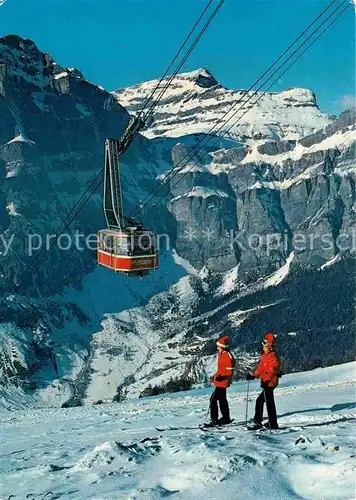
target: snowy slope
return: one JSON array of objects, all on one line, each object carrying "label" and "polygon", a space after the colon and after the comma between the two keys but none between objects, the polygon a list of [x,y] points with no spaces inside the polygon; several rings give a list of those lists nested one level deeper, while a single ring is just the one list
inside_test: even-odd
[{"label": "snowy slope", "polygon": [[[356,404],[354,386],[356,363],[285,376],[275,394],[281,431],[252,433],[239,426],[205,432],[196,429],[157,431],[154,426],[181,426],[193,427],[204,421],[211,390],[206,389],[170,396],[141,399],[120,404],[55,410],[48,409],[7,412],[1,414],[0,427],[2,438],[2,464],[0,478],[2,498],[26,498],[47,498],[89,500],[131,499],[152,500],[168,497],[185,500],[220,500],[224,498],[255,500],[269,498],[273,500],[350,500],[354,499],[355,457],[355,435],[353,431]],[[231,413],[237,422],[245,420],[246,394],[246,381],[232,386],[230,390]],[[257,382],[250,385],[249,416],[253,414],[253,404],[258,392]]]},{"label": "snowy slope", "polygon": [[[69,297],[78,304],[87,315],[93,307],[98,317],[105,317],[97,326],[91,344],[91,354],[88,360],[82,401],[86,404],[102,400],[111,401],[121,386],[127,398],[136,397],[150,386],[163,386],[170,378],[174,380],[189,379],[195,386],[208,383],[215,364],[215,340],[219,335],[230,334],[233,343],[232,348],[242,374],[254,363],[259,345],[260,331],[276,324],[277,319],[273,317],[273,310],[282,319],[284,309],[289,310],[291,300],[289,296],[295,285],[291,271],[296,258],[293,251],[284,265],[273,273],[245,286],[238,278],[236,269],[220,275],[217,283],[211,285],[206,269],[186,275],[183,266],[178,273],[169,257],[164,260],[158,273],[146,278],[144,283],[131,281],[127,290],[131,292],[125,296],[113,295],[110,301],[103,300],[105,288],[119,286],[130,278],[104,275],[98,271],[87,277],[84,283],[84,289],[79,293],[71,292]],[[274,329],[278,334],[278,344],[283,345],[284,355],[296,349],[288,340],[288,327],[291,323],[287,319],[287,325]],[[296,315],[293,330],[296,334],[297,346],[305,334]],[[276,295],[260,301],[256,298],[259,293],[276,290]],[[281,284],[290,282],[284,293],[277,292]],[[251,333],[246,330],[252,321],[257,321]],[[320,338],[320,326],[314,334]],[[344,335],[339,337],[340,343],[345,342]],[[58,337],[64,334],[59,330]],[[168,275],[172,281],[168,284]],[[269,310],[272,318],[267,316]],[[58,404],[53,400],[50,404]]]},{"label": "snowy slope", "polygon": [[[172,137],[209,132],[219,120],[232,120],[225,125],[216,127],[212,133],[216,133],[219,128],[218,135],[240,140],[253,139],[296,139],[323,127],[329,123],[329,117],[319,110],[316,103],[315,95],[309,89],[293,88],[277,93],[268,92],[260,100],[261,92],[256,93],[243,90],[228,90],[221,85],[207,69],[201,68],[195,71],[177,75],[155,109],[153,122],[144,133],[149,138],[161,136]],[[155,80],[118,90],[114,93],[120,104],[133,113],[139,109],[157,86],[159,80]],[[240,116],[241,120],[235,125],[230,127]],[[166,78],[160,85],[160,89],[165,86]],[[158,90],[154,96],[160,95]]]}]

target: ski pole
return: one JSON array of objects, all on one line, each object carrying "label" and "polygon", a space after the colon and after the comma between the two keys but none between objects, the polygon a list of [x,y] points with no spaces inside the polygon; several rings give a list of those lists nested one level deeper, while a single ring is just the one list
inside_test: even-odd
[{"label": "ski pole", "polygon": [[208,417],[210,412],[212,401],[212,399],[215,393],[215,388],[212,394],[211,393],[209,405],[206,415],[205,419],[206,421]]},{"label": "ski pole", "polygon": [[246,400],[246,406],[245,423],[245,424],[247,428],[248,412],[248,407],[249,391],[249,382],[250,382],[248,379],[247,383]]}]

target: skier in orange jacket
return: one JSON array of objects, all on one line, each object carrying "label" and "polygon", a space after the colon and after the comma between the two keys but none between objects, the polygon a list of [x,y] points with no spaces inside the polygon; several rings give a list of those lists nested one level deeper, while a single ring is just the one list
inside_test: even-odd
[{"label": "skier in orange jacket", "polygon": [[[218,352],[217,370],[213,379],[213,384],[215,387],[214,391],[210,399],[210,406],[211,422],[205,425],[208,427],[212,427],[218,425],[225,425],[232,422],[230,415],[228,402],[226,396],[226,390],[231,385],[234,367],[235,367],[235,360],[228,348],[229,336],[221,337],[216,343]],[[218,402],[219,404],[222,418],[218,419]]]},{"label": "skier in orange jacket", "polygon": [[260,379],[262,390],[256,401],[254,420],[254,425],[249,429],[254,430],[262,428],[263,412],[264,402],[266,402],[268,417],[268,423],[266,426],[272,429],[278,429],[277,417],[273,391],[277,387],[280,375],[280,361],[277,354],[274,349],[275,337],[273,333],[267,333],[262,341],[263,353],[260,361],[253,374],[247,374],[247,380],[252,380],[256,378]]}]

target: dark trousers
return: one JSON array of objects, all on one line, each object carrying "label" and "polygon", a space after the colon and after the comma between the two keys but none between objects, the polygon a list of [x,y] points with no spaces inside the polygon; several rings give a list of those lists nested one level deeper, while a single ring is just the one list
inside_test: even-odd
[{"label": "dark trousers", "polygon": [[261,392],[256,401],[254,420],[254,422],[258,424],[262,423],[263,418],[263,414],[264,404],[266,402],[269,423],[272,428],[277,426],[277,417],[275,404],[274,397],[274,388],[267,387]]},{"label": "dark trousers", "polygon": [[219,404],[221,413],[224,420],[230,420],[229,405],[226,396],[226,388],[216,387],[210,398],[210,407],[211,421],[215,423],[218,419],[218,402]]}]

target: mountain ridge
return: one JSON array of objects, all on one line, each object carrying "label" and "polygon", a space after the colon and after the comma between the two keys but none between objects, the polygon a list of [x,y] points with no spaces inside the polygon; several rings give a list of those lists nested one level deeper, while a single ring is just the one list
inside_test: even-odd
[{"label": "mountain ridge", "polygon": [[[229,130],[230,124],[222,126],[221,131],[212,133],[222,136],[226,135],[235,140],[245,139],[284,138],[295,139],[321,128],[331,122],[327,115],[322,113],[317,106],[315,94],[308,89],[292,88],[279,92],[268,92],[262,96],[262,91],[230,90],[223,87],[205,67],[191,72],[179,74],[175,77],[162,100],[155,109],[153,116],[153,124],[147,126],[142,133],[151,139],[158,136],[173,137],[179,137],[184,126],[184,135],[191,134],[208,133],[212,127],[218,120],[231,117],[230,109],[234,106],[238,112],[230,122],[235,122],[238,117],[242,122],[235,125]],[[159,80],[154,80],[122,89],[116,90],[113,94],[124,107],[133,113],[137,111],[149,95],[158,86],[163,87],[170,77],[166,77],[159,85]],[[252,106],[256,101],[256,106],[252,111]],[[298,108],[303,108],[303,112],[298,112]],[[305,108],[310,108],[308,115]]]}]

